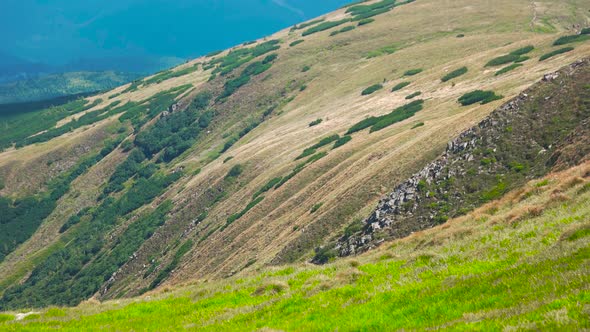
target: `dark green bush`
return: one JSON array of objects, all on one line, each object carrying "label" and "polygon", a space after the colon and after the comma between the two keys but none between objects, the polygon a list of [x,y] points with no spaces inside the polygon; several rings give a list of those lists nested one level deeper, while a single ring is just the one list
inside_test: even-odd
[{"label": "dark green bush", "polygon": [[272,179],[268,182],[253,195],[253,199],[257,198],[257,197],[271,189],[281,182],[282,178],[283,177],[277,177]]},{"label": "dark green bush", "polygon": [[526,56],[520,56],[516,61],[515,59],[515,63],[520,63],[526,61],[530,59],[530,57]]},{"label": "dark green bush", "polygon": [[230,169],[228,173],[225,177],[226,179],[235,178],[241,175],[243,171],[243,166],[239,165],[241,164],[236,164]]},{"label": "dark green bush", "polygon": [[468,72],[468,68],[466,67],[462,67],[460,68],[455,70],[447,74],[441,78],[442,83],[443,82],[446,82],[452,79],[460,76],[463,75]]},{"label": "dark green bush", "polygon": [[301,70],[302,72],[306,72],[310,70],[311,68],[310,66],[306,65],[304,66],[303,66]]},{"label": "dark green bush", "polygon": [[407,81],[403,82],[401,82],[397,84],[393,87],[392,86],[391,92],[394,92],[402,89],[407,86],[411,84],[411,82]]},{"label": "dark green bush", "polygon": [[584,34],[580,34],[578,35],[574,35],[564,36],[557,39],[553,44],[554,46],[558,46],[576,42],[580,42],[588,40],[590,40],[590,35]]},{"label": "dark green bush", "polygon": [[417,123],[410,128],[413,129],[423,126],[424,126],[424,122],[419,122]]},{"label": "dark green bush", "polygon": [[406,100],[409,100],[414,98],[422,94],[421,91],[416,91],[418,92],[415,92],[405,97]]},{"label": "dark green bush", "polygon": [[365,89],[361,92],[361,95],[369,95],[383,88],[383,85],[381,84],[375,84]]},{"label": "dark green bush", "polygon": [[316,211],[320,209],[323,204],[324,203],[317,203],[315,204],[311,207],[310,212],[312,214],[316,212]]},{"label": "dark green bush", "polygon": [[353,30],[355,29],[355,26],[346,26],[341,29],[336,31],[331,32],[330,35],[330,36],[334,36],[338,34]]},{"label": "dark green bush", "polygon": [[519,59],[520,57],[519,55],[515,54],[508,54],[506,55],[500,56],[493,59],[488,62],[484,67],[497,66],[513,62]]},{"label": "dark green bush", "polygon": [[515,69],[524,65],[520,63],[515,63],[513,64],[512,64],[499,70],[495,73],[495,77],[496,76],[506,73]]},{"label": "dark green bush", "polygon": [[350,21],[349,19],[342,19],[344,20],[334,21],[326,21],[306,30],[302,33],[302,36],[306,36],[315,33],[323,31],[340,25],[346,23]]},{"label": "dark green bush", "polygon": [[400,122],[413,116],[419,111],[423,109],[423,100],[417,100],[403,106],[397,108],[392,112],[386,115],[379,117],[377,122],[371,127],[370,132],[374,132],[380,130],[396,123]]},{"label": "dark green bush", "polygon": [[352,137],[349,135],[345,135],[337,140],[334,144],[332,149],[335,149],[346,144],[347,143],[351,140],[352,140]]},{"label": "dark green bush", "polygon": [[375,21],[373,20],[375,19],[370,18],[367,18],[363,19],[358,22],[358,26],[361,26],[369,24]]},{"label": "dark green bush", "polygon": [[304,28],[317,24],[325,21],[325,18],[322,18],[314,20],[308,22],[302,23],[294,26],[293,29],[294,30],[304,29]]},{"label": "dark green bush", "polygon": [[417,69],[413,69],[409,70],[404,73],[404,76],[413,76],[422,72],[424,70],[419,68]]},{"label": "dark green bush", "polygon": [[492,91],[476,90],[465,94],[459,98],[459,103],[464,106],[465,106],[477,103],[484,104],[503,98],[502,96],[497,95]]},{"label": "dark green bush", "polygon": [[294,41],[288,45],[291,47],[293,47],[304,42],[305,41],[301,39],[299,40]]},{"label": "dark green bush", "polygon": [[543,55],[539,58],[539,61],[543,61],[555,56],[572,51],[575,49],[572,47],[566,47],[564,48],[558,49],[551,52],[547,53]]},{"label": "dark green bush", "polygon": [[320,124],[323,120],[324,119],[319,118],[309,123],[309,127],[315,126]]},{"label": "dark green bush", "polygon": [[533,50],[534,50],[534,46],[530,45],[523,47],[518,49],[511,52],[510,53],[510,54],[515,55],[523,55],[529,53]]}]

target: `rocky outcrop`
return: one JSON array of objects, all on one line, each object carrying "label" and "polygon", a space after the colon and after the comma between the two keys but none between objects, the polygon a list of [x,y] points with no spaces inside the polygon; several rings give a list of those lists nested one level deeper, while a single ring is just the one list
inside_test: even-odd
[{"label": "rocky outcrop", "polygon": [[568,164],[578,163],[588,155],[588,149],[570,148],[574,142],[587,141],[589,131],[579,127],[590,119],[589,97],[590,93],[586,83],[590,81],[590,59],[583,59],[556,72],[544,75],[542,80],[498,108],[476,126],[464,132],[448,143],[446,150],[441,156],[397,187],[380,201],[374,212],[364,221],[360,232],[340,238],[334,247],[339,256],[358,254],[376,246],[385,240],[404,237],[416,231],[433,227],[493,199],[533,178],[547,174],[566,151]]}]

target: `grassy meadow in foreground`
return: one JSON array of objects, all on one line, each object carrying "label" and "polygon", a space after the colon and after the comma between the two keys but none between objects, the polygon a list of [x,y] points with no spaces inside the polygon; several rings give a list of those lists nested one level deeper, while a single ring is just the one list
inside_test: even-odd
[{"label": "grassy meadow in foreground", "polygon": [[446,224],[382,246],[373,252],[323,266],[293,265],[261,270],[219,281],[200,280],[173,288],[165,287],[136,299],[103,302],[90,300],[75,308],[51,308],[37,312],[19,321],[13,320],[15,313],[0,315],[0,330],[51,330],[58,328],[69,330],[155,330],[192,329],[216,331],[269,329],[302,330],[382,330],[438,328],[456,330],[544,329],[574,330],[589,328],[590,289],[590,161],[581,166],[531,182],[526,186],[465,216],[450,221]]}]

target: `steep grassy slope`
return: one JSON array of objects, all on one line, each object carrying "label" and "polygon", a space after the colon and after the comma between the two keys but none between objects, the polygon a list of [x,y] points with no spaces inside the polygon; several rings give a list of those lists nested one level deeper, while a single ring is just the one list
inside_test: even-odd
[{"label": "steep grassy slope", "polygon": [[[60,174],[70,173],[80,159],[103,147],[105,137],[90,140],[92,147],[81,153],[67,147],[75,146],[102,128],[110,128],[110,139],[125,139],[95,165],[77,176],[49,215],[30,238],[15,248],[9,248],[0,266],[0,308],[73,304],[92,296],[102,299],[137,295],[163,284],[172,284],[197,277],[216,278],[271,265],[311,258],[314,248],[340,233],[346,226],[369,215],[380,197],[443,152],[448,140],[481,120],[503,101],[462,106],[456,101],[464,94],[478,89],[491,90],[510,99],[542,76],[590,53],[590,42],[574,41],[572,50],[539,62],[540,56],[562,46],[552,46],[558,36],[574,34],[570,26],[586,24],[589,4],[579,0],[530,2],[526,1],[455,1],[445,4],[430,0],[419,0],[384,10],[356,28],[330,36],[333,30],[358,21],[342,22],[342,26],[302,35],[315,25],[300,29],[288,29],[262,40],[190,62],[179,67],[87,99],[87,103],[71,112],[61,112],[39,133],[13,133],[19,149],[9,148],[0,155],[1,193],[15,209],[21,199],[51,190],[50,183]],[[497,68],[484,67],[490,60],[530,45],[535,47],[519,67],[496,77]],[[326,21],[335,22],[361,15],[367,8],[343,9],[326,15]],[[333,150],[335,135],[344,136],[353,126],[366,118],[372,129],[357,131],[338,140],[343,145]],[[444,76],[466,65],[468,72],[443,83]],[[418,90],[422,93],[410,107],[405,97]],[[362,91],[378,83],[384,87],[363,96]],[[411,84],[393,93],[392,88],[403,81]],[[52,165],[62,165],[57,173],[49,172]],[[65,153],[59,159],[52,159],[57,151]],[[319,118],[319,125],[308,125]]]},{"label": "steep grassy slope", "polygon": [[400,329],[499,330],[506,329],[577,330],[590,328],[587,312],[590,302],[590,162],[529,183],[523,187],[464,216],[432,229],[416,233],[405,239],[387,243],[377,250],[358,257],[323,266],[296,265],[262,269],[221,281],[198,280],[175,288],[168,287],[140,298],[103,302],[88,301],[75,308],[51,308],[34,313],[20,321],[14,321],[14,313],[3,314],[0,328],[9,331],[43,331],[58,328],[66,330],[154,330],[187,329],[219,331],[269,329],[292,330],[395,330]]},{"label": "steep grassy slope", "polygon": [[[556,168],[566,168],[579,163],[589,156],[590,147],[584,146],[590,114],[590,58],[585,58],[556,72],[545,75],[542,81],[525,90],[517,97],[503,105],[475,127],[471,128],[449,143],[445,153],[406,181],[395,188],[393,192],[382,199],[376,211],[360,225],[362,231],[353,234],[349,231],[339,240],[338,249],[340,255],[354,254],[365,250],[386,238],[400,238],[419,230],[443,223],[450,217],[456,217],[502,195],[529,180],[546,174]],[[314,260],[325,261],[330,257],[327,247]],[[581,142],[572,146],[574,139]]]}]

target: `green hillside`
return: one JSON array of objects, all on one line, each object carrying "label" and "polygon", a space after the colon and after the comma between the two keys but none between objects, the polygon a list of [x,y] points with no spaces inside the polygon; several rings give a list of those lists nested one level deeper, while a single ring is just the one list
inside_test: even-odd
[{"label": "green hillside", "polygon": [[[174,68],[88,96],[0,116],[0,311],[10,313],[3,328],[91,327],[109,329],[167,328],[351,330],[366,329],[489,328],[579,328],[586,327],[587,239],[585,231],[588,175],[583,168],[590,152],[589,113],[590,41],[587,37],[590,5],[586,0],[497,0],[414,1],[372,0],[354,4],[254,41],[194,59]],[[41,314],[14,322],[12,316],[31,311]]]}]

